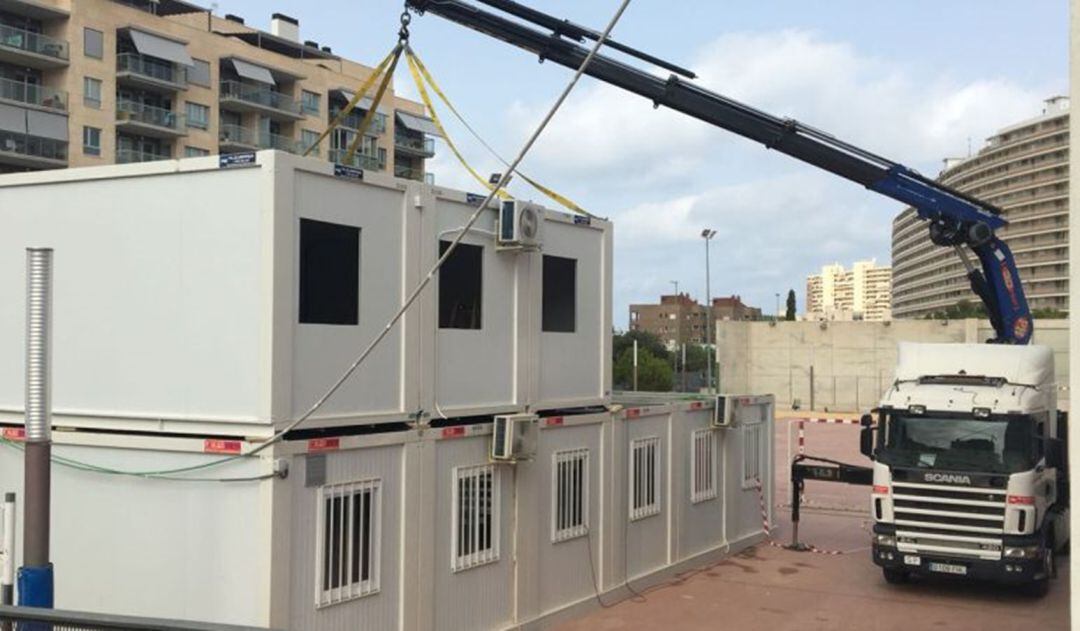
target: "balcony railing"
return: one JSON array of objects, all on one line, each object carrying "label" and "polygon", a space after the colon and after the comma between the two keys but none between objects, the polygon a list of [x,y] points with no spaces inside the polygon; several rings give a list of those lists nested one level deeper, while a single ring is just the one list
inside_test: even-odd
[{"label": "balcony railing", "polygon": [[66,91],[0,78],[0,99],[4,99],[57,110],[66,111],[67,107],[68,95]]},{"label": "balcony railing", "polygon": [[121,73],[125,72],[166,83],[187,85],[187,73],[185,68],[181,65],[134,53],[119,54],[117,60],[117,70]]},{"label": "balcony railing", "polygon": [[0,131],[0,154],[8,153],[35,158],[62,161],[67,161],[68,144],[66,141],[62,141],[4,131]]},{"label": "balcony railing", "polygon": [[402,148],[426,155],[430,157],[434,155],[434,139],[427,136],[409,136],[398,133],[395,133],[394,141],[396,147]]},{"label": "balcony railing", "polygon": [[425,173],[422,169],[399,164],[394,164],[394,176],[419,181],[427,181]]},{"label": "balcony railing", "polygon": [[257,144],[260,149],[271,149],[289,152],[290,153],[298,153],[298,142],[290,137],[271,133],[263,132],[258,135],[258,142]]},{"label": "balcony railing", "polygon": [[264,87],[255,86],[231,80],[225,80],[220,83],[220,96],[221,100],[233,99],[261,106],[299,116],[301,111],[301,105],[290,96]]},{"label": "balcony railing", "polygon": [[242,145],[254,147],[259,146],[254,131],[239,125],[231,124],[221,124],[219,127],[219,141],[224,144]]},{"label": "balcony railing", "polygon": [[69,46],[66,41],[11,26],[0,24],[0,47],[20,50],[64,60],[69,60]]},{"label": "balcony railing", "polygon": [[[387,114],[376,113],[368,129],[368,133],[374,135],[380,135],[386,132],[387,126]],[[341,121],[340,126],[348,129],[358,130],[365,114],[362,110],[359,111],[355,110]],[[341,109],[336,109],[331,112],[331,121],[340,114]]]},{"label": "balcony railing", "polygon": [[330,161],[339,164],[371,170],[385,170],[386,166],[386,154],[381,152],[378,156],[359,152],[356,153],[351,161],[346,161],[347,153],[347,149],[332,149],[329,154]]},{"label": "balcony railing", "polygon": [[172,159],[171,155],[158,152],[126,148],[121,148],[117,150],[116,162],[121,164],[159,161]]},{"label": "balcony railing", "polygon": [[130,100],[122,99],[117,102],[117,121],[132,121],[159,127],[171,129],[178,129],[179,116],[174,112],[164,108],[148,105]]}]

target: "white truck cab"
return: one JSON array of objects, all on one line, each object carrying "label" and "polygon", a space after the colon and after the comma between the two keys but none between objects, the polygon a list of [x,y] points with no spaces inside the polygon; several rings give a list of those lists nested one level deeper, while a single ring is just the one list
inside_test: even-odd
[{"label": "white truck cab", "polygon": [[1068,540],[1068,499],[1065,450],[1065,414],[1058,412],[1052,350],[1041,346],[900,343],[895,382],[884,395],[878,409],[863,418],[862,451],[874,460],[871,511],[875,521],[872,555],[889,582],[903,582],[912,574],[946,574],[1024,584],[1035,593],[1044,594],[1054,573],[1054,555]]}]

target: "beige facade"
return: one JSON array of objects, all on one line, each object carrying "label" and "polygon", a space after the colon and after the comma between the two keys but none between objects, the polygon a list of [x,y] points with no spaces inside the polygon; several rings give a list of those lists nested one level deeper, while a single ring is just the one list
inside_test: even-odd
[{"label": "beige facade", "polygon": [[[960,160],[949,160],[937,181],[1001,207],[1010,224],[997,232],[1013,252],[1031,309],[1068,311],[1068,240],[1069,98],[1056,97],[1048,100],[1041,115],[1000,131],[974,156]],[[963,265],[952,249],[934,246],[927,235],[927,226],[909,207],[893,220],[892,253],[894,275],[893,310],[897,318],[918,318],[954,305],[961,300],[980,303],[970,288]]]},{"label": "beige facade", "polygon": [[[646,331],[658,337],[670,349],[674,349],[683,344],[709,344],[707,323],[709,318],[709,308],[684,293],[676,295],[661,295],[660,304],[633,304],[629,306],[630,331]],[[760,320],[762,316],[761,309],[744,304],[738,294],[727,297],[717,297],[712,300],[714,321],[731,321]]]},{"label": "beige facade", "polygon": [[849,271],[839,264],[823,265],[821,273],[807,276],[806,320],[849,320],[886,321],[891,319],[891,309],[890,300],[892,271],[890,267],[877,265],[875,260],[856,261]]},{"label": "beige facade", "polygon": [[[275,13],[270,33],[249,27],[234,16],[220,17],[181,0],[4,0],[0,5],[0,172],[136,162],[272,148],[302,154],[371,74],[372,68],[340,57],[313,41],[301,42],[298,21]],[[414,179],[425,179],[424,160],[434,154],[431,120],[424,118],[422,105],[396,96],[390,86],[351,165]],[[358,108],[316,149],[318,156],[341,163],[366,110]]]}]

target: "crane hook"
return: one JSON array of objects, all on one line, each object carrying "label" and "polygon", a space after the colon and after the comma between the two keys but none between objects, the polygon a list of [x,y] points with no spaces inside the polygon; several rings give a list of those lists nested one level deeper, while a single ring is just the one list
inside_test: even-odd
[{"label": "crane hook", "polygon": [[406,7],[401,14],[400,19],[401,26],[399,30],[399,45],[404,46],[408,44],[409,37],[410,35],[408,26],[411,22],[411,15],[408,10],[406,4]]}]

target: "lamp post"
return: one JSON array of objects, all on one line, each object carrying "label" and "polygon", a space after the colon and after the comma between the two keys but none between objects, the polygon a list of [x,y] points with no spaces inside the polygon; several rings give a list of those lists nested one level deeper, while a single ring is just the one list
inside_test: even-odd
[{"label": "lamp post", "polygon": [[670,283],[674,285],[676,302],[675,301],[677,319],[676,324],[676,335],[674,348],[672,350],[673,370],[677,372],[678,368],[678,362],[679,348],[683,341],[682,330],[683,322],[682,305],[679,292],[679,280],[671,280]]},{"label": "lamp post", "polygon": [[776,301],[775,305],[774,318],[774,322],[779,321],[779,297],[780,295],[778,291],[775,294]]},{"label": "lamp post", "polygon": [[710,278],[709,247],[709,243],[716,234],[715,230],[707,228],[701,231],[701,235],[705,242],[705,263],[707,318],[706,331],[707,367],[707,393],[713,393],[713,362],[715,359],[715,353],[712,345],[713,329],[715,325],[713,314],[713,307],[711,295]]}]

